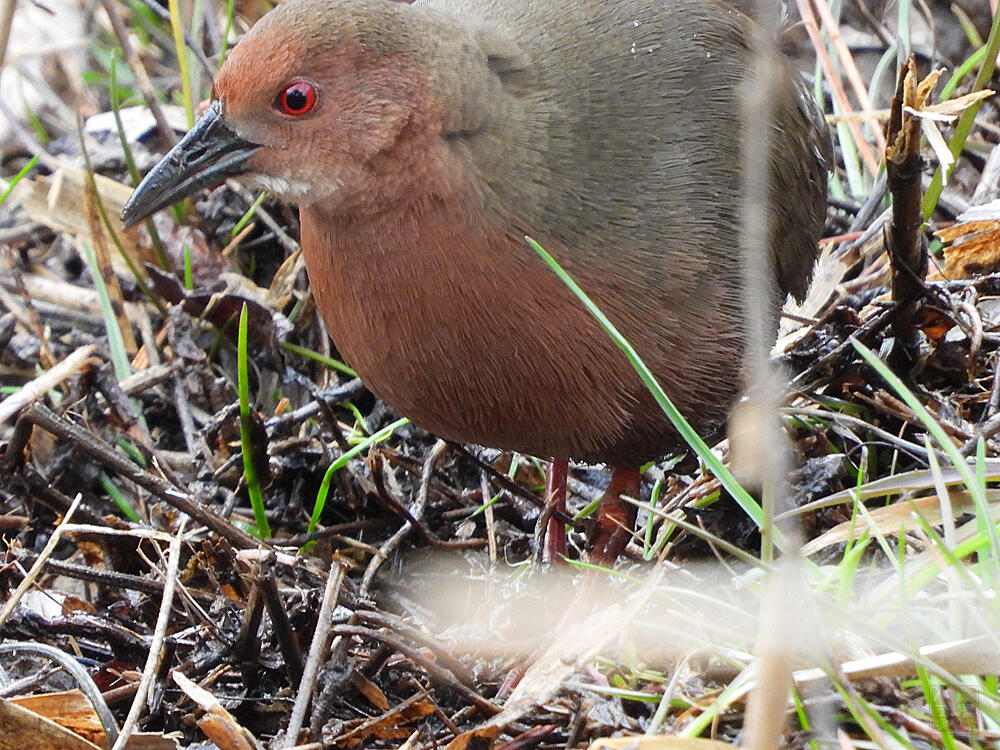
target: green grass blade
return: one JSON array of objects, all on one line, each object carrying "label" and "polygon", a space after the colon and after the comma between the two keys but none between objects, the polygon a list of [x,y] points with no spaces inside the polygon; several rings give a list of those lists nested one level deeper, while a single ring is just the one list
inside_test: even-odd
[{"label": "green grass blade", "polygon": [[248,310],[245,302],[240,313],[238,336],[238,384],[240,423],[241,449],[244,467],[244,476],[254,515],[257,535],[262,538],[271,536],[270,528],[266,516],[262,494],[253,461],[253,450],[251,432],[251,419],[249,399],[248,343]]},{"label": "green grass blade", "polygon": [[985,494],[985,487],[976,481],[973,470],[938,422],[896,374],[872,351],[855,339],[852,344],[865,360],[889,385],[914,413],[950,460],[960,475],[975,503],[982,530],[988,536],[994,560],[1000,560],[1000,541],[995,524],[991,522],[988,510],[988,501]]},{"label": "green grass blade", "polygon": [[358,377],[357,373],[347,365],[341,361],[323,355],[310,349],[288,342],[282,341],[279,346],[286,351],[305,357],[351,377],[353,378]]},{"label": "green grass blade", "polygon": [[262,192],[242,216],[233,228],[230,235],[231,240],[236,238],[240,233],[250,222],[258,209],[262,204],[266,197],[266,192]]},{"label": "green grass blade", "polygon": [[189,128],[195,123],[194,106],[191,88],[191,80],[187,52],[181,20],[181,11],[177,0],[168,0],[168,5],[170,16],[170,23],[174,41],[180,74],[182,90],[182,97]]},{"label": "green grass blade", "polygon": [[106,472],[102,471],[99,475],[98,480],[107,495],[114,503],[125,518],[134,523],[141,523],[141,517],[129,503],[125,496]]},{"label": "green grass blade", "polygon": [[40,155],[36,154],[29,161],[12,179],[0,196],[0,205],[4,202],[10,194],[19,181],[24,178],[27,174],[34,166],[38,160]]},{"label": "green grass blade", "polygon": [[227,0],[226,5],[225,23],[222,35],[221,50],[220,49],[219,62],[220,66],[224,61],[228,52],[228,41],[233,28],[234,10],[234,0]]},{"label": "green grass blade", "polygon": [[526,241],[539,256],[584,305],[624,353],[644,384],[652,394],[663,411],[686,442],[753,521],[760,526],[763,522],[763,513],[761,507],[737,481],[686,420],[669,398],[632,346],[590,298],[561,267],[556,260],[533,239],[526,237]]},{"label": "green grass blade", "polygon": [[342,468],[352,459],[373,445],[387,439],[399,428],[409,423],[409,419],[401,418],[378,431],[344,453],[331,464],[327,470],[321,483],[307,530],[310,534],[316,527],[324,509],[333,475]]},{"label": "green grass blade", "polygon": [[[993,19],[981,66],[972,90],[979,91],[987,87],[994,73],[997,58],[1000,53],[1000,13],[996,13]],[[953,169],[969,135],[983,101],[979,101],[965,109],[959,119],[948,147],[956,161],[951,165]],[[935,209],[943,187],[945,176],[939,165],[926,192],[922,204],[923,215],[926,221]]]},{"label": "green grass blade", "polygon": [[104,279],[93,249],[87,241],[80,241],[82,250],[93,280],[106,330],[112,363],[116,378],[120,381],[133,374],[130,361],[127,355],[123,337],[108,289],[105,284]]}]

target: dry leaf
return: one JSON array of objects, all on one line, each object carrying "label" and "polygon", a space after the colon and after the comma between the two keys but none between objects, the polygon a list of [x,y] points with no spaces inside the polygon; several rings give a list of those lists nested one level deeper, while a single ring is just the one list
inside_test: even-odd
[{"label": "dry leaf", "polygon": [[444,750],[484,750],[490,747],[502,729],[496,726],[486,726],[477,728],[459,735],[446,746]]},{"label": "dry leaf", "polygon": [[296,251],[286,258],[273,276],[268,292],[271,303],[276,310],[283,310],[291,300],[295,291],[295,285],[299,276],[306,266],[300,250]]},{"label": "dry leaf", "polygon": [[199,686],[180,672],[174,671],[172,675],[174,681],[192,701],[205,711],[206,715],[197,721],[199,728],[222,750],[254,750],[260,747],[249,731],[242,727],[210,692]]},{"label": "dry leaf", "polygon": [[382,690],[373,682],[366,677],[357,670],[353,670],[351,674],[351,683],[371,704],[381,711],[387,711],[390,705],[389,701]]},{"label": "dry leaf", "polygon": [[958,115],[970,106],[988,98],[992,96],[995,92],[989,88],[977,91],[949,99],[943,102],[925,106],[923,112],[948,115]]},{"label": "dry leaf", "polygon": [[0,699],[0,750],[101,750],[103,746],[99,746],[64,728],[55,722],[8,700]]},{"label": "dry leaf", "polygon": [[385,740],[404,739],[411,735],[412,731],[408,726],[417,720],[436,712],[435,706],[425,695],[417,694],[404,701],[385,713],[354,728],[337,738],[336,743],[338,747],[354,746],[360,743],[364,747],[370,746],[372,740]]},{"label": "dry leaf", "polygon": [[[893,535],[920,527],[925,523],[934,526],[942,524],[942,517],[940,499],[936,494],[913,499],[908,499],[886,506],[870,510],[868,514],[871,520],[859,516],[854,520],[841,523],[811,541],[802,547],[801,553],[807,556],[833,545],[859,538],[871,522],[881,535]],[[967,492],[955,492],[950,498],[953,514],[957,515],[975,511],[974,503]],[[995,502],[990,506],[995,518],[1000,513],[1000,490],[987,490],[987,498]]]},{"label": "dry leaf", "polygon": [[[777,520],[827,507],[875,497],[896,495],[908,492],[914,492],[935,489],[935,474],[928,469],[898,473],[898,474],[871,481],[860,486],[841,491],[808,503],[778,515]],[[948,465],[940,467],[939,475],[945,485],[962,484],[965,480],[955,467]],[[982,464],[987,482],[1000,481],[1000,459],[987,458]]]},{"label": "dry leaf", "polygon": [[953,243],[944,250],[945,266],[943,270],[930,274],[927,280],[963,279],[990,274],[1000,268],[1000,221],[990,219],[959,222],[939,230],[934,234],[945,243]]},{"label": "dry leaf", "polygon": [[[91,235],[84,197],[88,182],[86,171],[64,163],[53,175],[21,180],[15,188],[11,198],[21,205],[32,220],[47,226],[58,232],[88,237],[92,245],[95,239]],[[156,262],[152,247],[142,247],[128,239],[133,233],[126,234],[119,217],[122,209],[132,192],[132,188],[100,175],[94,175],[98,193],[112,229],[140,269],[145,262]],[[131,272],[116,251],[110,257],[116,273],[131,276]],[[113,248],[113,242],[105,226],[103,241]]]},{"label": "dry leaf", "polygon": [[20,707],[31,711],[56,723],[62,727],[97,745],[104,746],[107,740],[103,727],[100,720],[86,696],[79,689],[61,692],[11,698],[10,702]]}]

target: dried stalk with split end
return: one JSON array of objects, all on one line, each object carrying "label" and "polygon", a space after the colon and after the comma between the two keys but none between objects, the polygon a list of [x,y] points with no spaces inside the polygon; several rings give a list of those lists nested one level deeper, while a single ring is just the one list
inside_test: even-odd
[{"label": "dried stalk with split end", "polygon": [[921,124],[917,114],[925,105],[940,73],[934,72],[918,84],[915,59],[911,57],[901,69],[888,123],[885,156],[888,187],[892,196],[893,212],[887,240],[887,245],[892,267],[891,287],[892,297],[899,307],[893,327],[899,345],[894,351],[894,364],[903,367],[914,361],[918,339],[915,320],[920,301],[924,295],[927,254],[920,232],[923,224],[921,177],[923,162],[920,152]]}]

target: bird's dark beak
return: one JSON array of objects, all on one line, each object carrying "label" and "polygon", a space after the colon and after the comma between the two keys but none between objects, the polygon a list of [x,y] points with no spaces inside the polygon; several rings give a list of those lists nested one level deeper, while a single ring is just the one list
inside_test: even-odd
[{"label": "bird's dark beak", "polygon": [[222,117],[220,102],[214,101],[190,130],[141,181],[125,205],[121,217],[126,227],[132,226],[160,210],[205,187],[217,185],[229,177],[246,172],[245,161],[260,147],[237,135]]}]

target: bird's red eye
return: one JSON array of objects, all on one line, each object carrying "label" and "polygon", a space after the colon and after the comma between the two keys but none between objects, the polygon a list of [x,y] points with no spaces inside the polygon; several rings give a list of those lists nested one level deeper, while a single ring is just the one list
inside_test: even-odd
[{"label": "bird's red eye", "polygon": [[301,116],[312,110],[317,100],[317,93],[315,87],[307,81],[298,81],[285,88],[278,96],[275,102],[275,108],[283,114],[291,116]]}]

